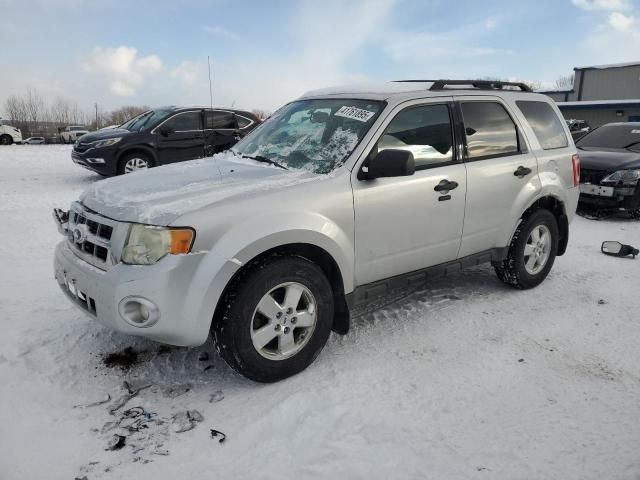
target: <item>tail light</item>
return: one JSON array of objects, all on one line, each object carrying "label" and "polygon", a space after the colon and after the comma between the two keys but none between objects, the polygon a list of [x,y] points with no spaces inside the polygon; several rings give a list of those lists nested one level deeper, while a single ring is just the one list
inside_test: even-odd
[{"label": "tail light", "polygon": [[580,158],[578,154],[574,154],[573,156],[572,154],[572,165],[573,179],[574,187],[579,186],[580,180]]}]

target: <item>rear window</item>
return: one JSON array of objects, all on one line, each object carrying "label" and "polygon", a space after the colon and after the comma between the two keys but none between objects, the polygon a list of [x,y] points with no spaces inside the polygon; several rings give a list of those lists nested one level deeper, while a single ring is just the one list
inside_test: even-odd
[{"label": "rear window", "polygon": [[461,103],[469,159],[475,160],[517,154],[519,153],[517,127],[503,106],[497,102],[475,101]]},{"label": "rear window", "polygon": [[535,101],[516,101],[517,105],[529,123],[535,134],[542,148],[546,150],[568,147],[568,141],[561,121],[558,116],[549,104],[545,102]]}]

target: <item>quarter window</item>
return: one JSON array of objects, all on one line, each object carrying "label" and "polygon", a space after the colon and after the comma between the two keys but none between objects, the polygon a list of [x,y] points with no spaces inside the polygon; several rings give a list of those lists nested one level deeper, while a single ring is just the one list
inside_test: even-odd
[{"label": "quarter window", "polygon": [[568,141],[562,123],[550,105],[545,102],[535,101],[515,101],[519,109],[520,109],[532,128],[541,146],[545,150],[568,147]]},{"label": "quarter window", "polygon": [[241,116],[237,116],[238,128],[242,129],[247,127],[248,126],[252,123],[252,120],[249,119]]},{"label": "quarter window", "polygon": [[436,166],[453,161],[453,148],[452,131],[448,105],[426,105],[406,109],[399,113],[388,126],[378,142],[378,151],[389,149],[399,149],[411,151],[414,157],[416,169],[422,169]]},{"label": "quarter window", "polygon": [[165,125],[177,132],[182,131],[186,131],[201,130],[201,112],[185,112],[177,115],[168,120]]},{"label": "quarter window", "polygon": [[206,129],[236,129],[236,121],[235,116],[232,112],[212,111],[207,111],[206,120]]},{"label": "quarter window", "polygon": [[462,102],[461,106],[463,115],[468,154],[469,158],[474,160],[515,154],[519,153],[518,131],[515,124],[503,106],[496,102],[476,101],[478,102]]}]

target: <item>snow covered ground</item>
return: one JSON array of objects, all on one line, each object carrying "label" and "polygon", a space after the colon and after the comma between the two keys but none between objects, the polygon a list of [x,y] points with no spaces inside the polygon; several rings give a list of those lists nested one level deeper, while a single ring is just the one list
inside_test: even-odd
[{"label": "snow covered ground", "polygon": [[[535,290],[520,292],[501,285],[489,267],[479,267],[398,296],[357,316],[349,336],[334,336],[314,365],[298,376],[273,385],[254,384],[233,373],[216,356],[210,342],[197,349],[170,348],[103,329],[70,304],[52,278],[52,254],[60,238],[49,213],[54,206],[65,207],[99,177],[70,163],[70,146],[13,146],[0,148],[0,479],[21,479],[212,478],[239,479],[337,478],[538,479],[637,479],[640,475],[640,260],[609,258],[599,252],[600,241],[611,238],[640,246],[640,222],[620,220],[594,221],[577,218],[572,225],[569,252],[558,260],[549,278]],[[138,426],[120,450],[105,450],[117,429],[110,422],[122,419],[121,427]],[[130,369],[105,366],[105,356],[132,347]],[[134,387],[151,383],[112,415],[108,411],[124,393],[124,380]],[[193,429],[179,434],[171,418],[177,417]],[[210,437],[210,428],[227,434],[224,444]],[[197,410],[205,420],[190,422],[186,410]],[[75,408],[104,399],[110,394],[111,403]]]}]

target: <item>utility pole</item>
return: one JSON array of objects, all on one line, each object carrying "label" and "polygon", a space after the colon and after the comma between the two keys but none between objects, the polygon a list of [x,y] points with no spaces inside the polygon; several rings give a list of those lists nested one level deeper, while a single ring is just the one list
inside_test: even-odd
[{"label": "utility pole", "polygon": [[210,60],[210,56],[207,57],[208,61],[208,65],[209,81],[210,104],[210,107],[213,108],[213,103],[212,88],[211,69]]}]

